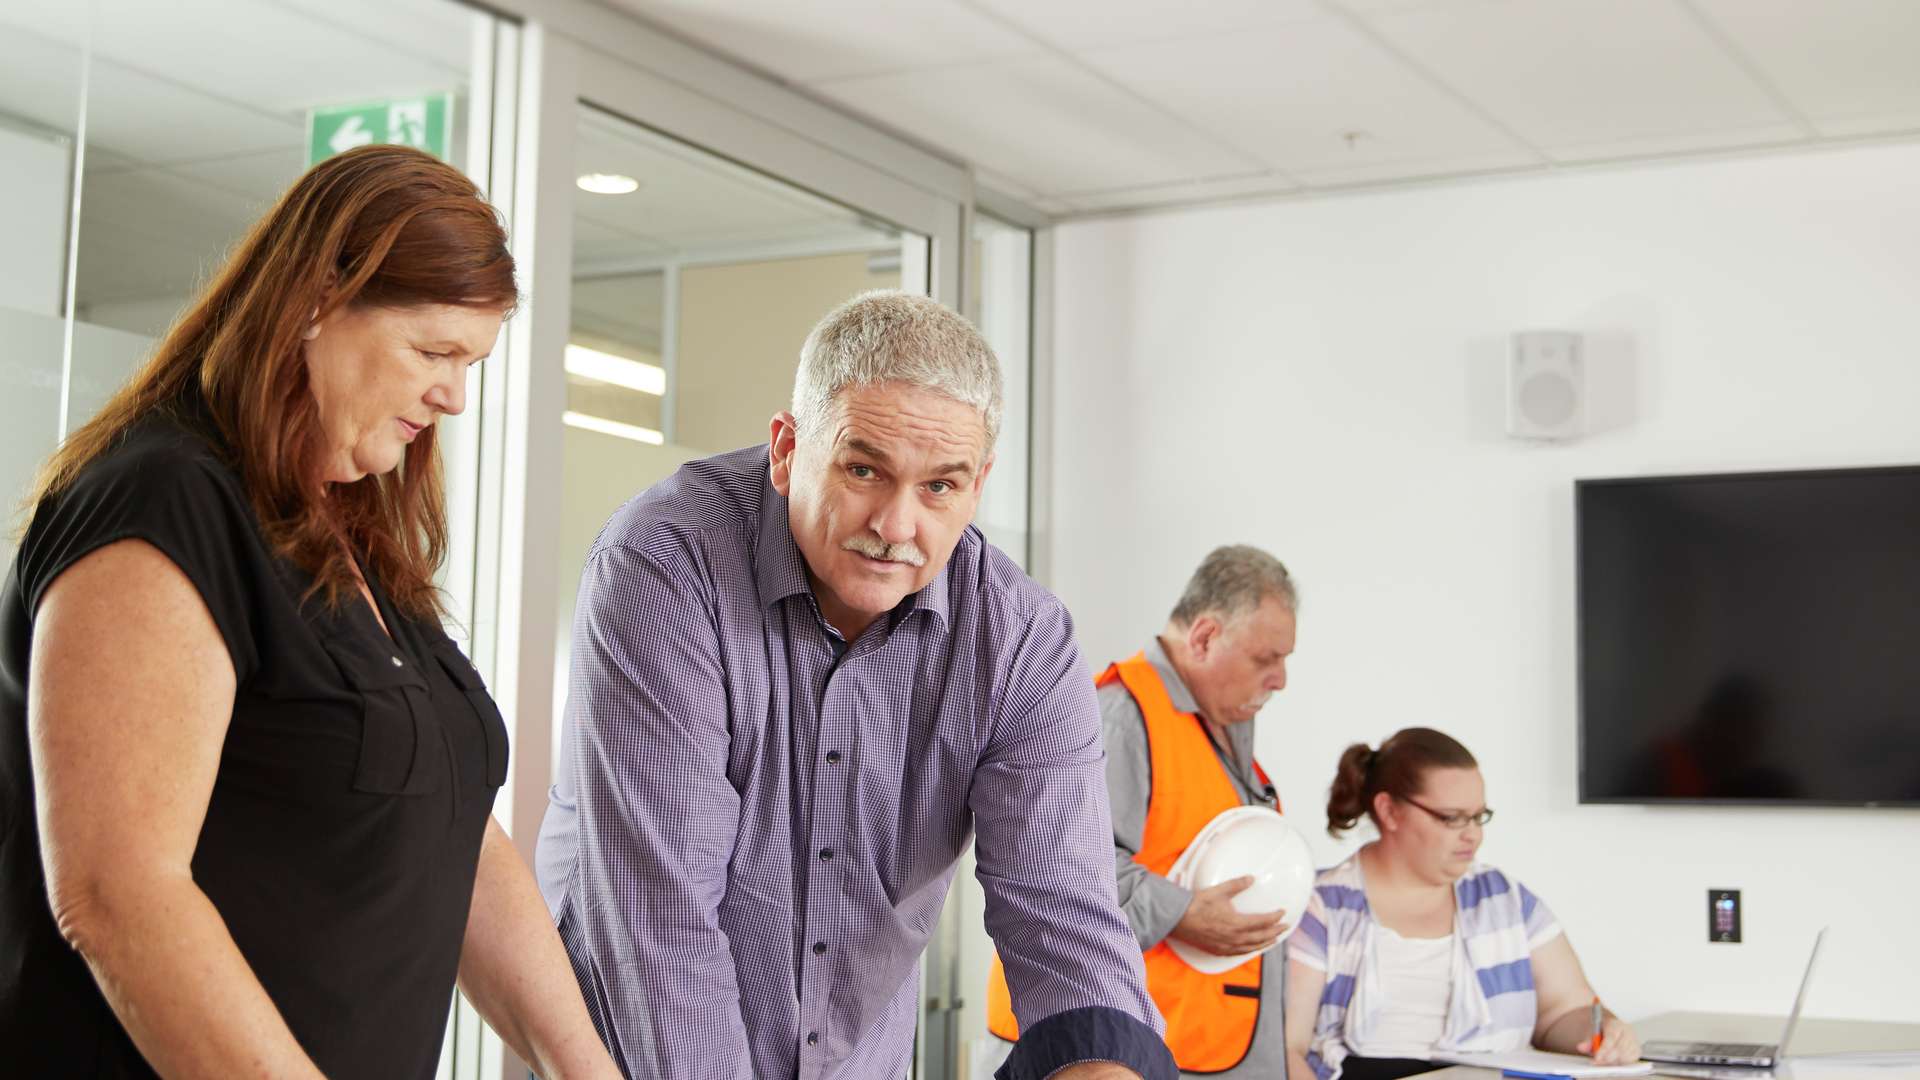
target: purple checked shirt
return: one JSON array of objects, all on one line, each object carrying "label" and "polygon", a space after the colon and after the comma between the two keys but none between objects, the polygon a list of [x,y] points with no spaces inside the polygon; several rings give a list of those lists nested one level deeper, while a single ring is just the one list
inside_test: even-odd
[{"label": "purple checked shirt", "polygon": [[598,1030],[627,1076],[751,1080],[903,1078],[913,1046],[920,956],[943,906],[959,855],[974,839],[989,931],[1002,954],[1023,1038],[1000,1076],[1036,1080],[1079,1060],[1117,1060],[1152,1080],[1175,1076],[1133,934],[1117,906],[1098,708],[1063,605],[969,527],[940,575],[848,644],[821,618],[762,446],[689,464],[617,511],[593,547],[579,587],[561,765],[537,851],[538,875]]}]

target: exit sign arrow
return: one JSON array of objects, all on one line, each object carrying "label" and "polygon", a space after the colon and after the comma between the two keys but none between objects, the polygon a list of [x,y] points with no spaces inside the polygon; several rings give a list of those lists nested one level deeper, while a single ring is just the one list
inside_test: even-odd
[{"label": "exit sign arrow", "polygon": [[454,100],[451,92],[314,108],[307,113],[307,162],[309,166],[327,158],[361,146],[378,143],[412,146],[446,160],[451,146]]},{"label": "exit sign arrow", "polygon": [[327,146],[336,154],[374,141],[374,136],[366,127],[362,115],[355,114],[349,116],[332,137],[327,140]]}]

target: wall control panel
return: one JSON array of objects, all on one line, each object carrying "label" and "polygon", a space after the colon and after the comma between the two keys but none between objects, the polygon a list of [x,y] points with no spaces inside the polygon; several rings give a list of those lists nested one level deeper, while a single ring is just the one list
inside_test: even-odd
[{"label": "wall control panel", "polygon": [[1737,943],[1741,942],[1741,892],[1734,889],[1710,889],[1708,896],[1709,934],[1708,941],[1715,943]]}]

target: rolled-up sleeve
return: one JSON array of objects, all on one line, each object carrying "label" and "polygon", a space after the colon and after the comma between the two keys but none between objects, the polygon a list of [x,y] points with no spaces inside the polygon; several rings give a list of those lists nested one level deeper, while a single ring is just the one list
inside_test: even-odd
[{"label": "rolled-up sleeve", "polygon": [[578,813],[576,877],[561,933],[581,947],[573,962],[603,1035],[628,1076],[753,1080],[732,948],[717,919],[740,818],[739,796],[727,776],[728,721],[722,669],[711,604],[698,585],[647,553],[614,546],[596,552],[584,571],[574,627],[567,721]]},{"label": "rolled-up sleeve", "polygon": [[1150,755],[1143,714],[1131,695],[1120,684],[1111,684],[1097,693],[1106,755],[1106,776],[1110,801],[1118,902],[1143,952],[1156,946],[1177,926],[1192,901],[1190,891],[1136,861],[1143,839],[1152,783]]},{"label": "rolled-up sleeve", "polygon": [[978,876],[985,892],[987,928],[1005,965],[1010,995],[1023,1037],[997,1076],[1004,1080],[1038,1080],[1080,1061],[1114,1061],[1152,1080],[1176,1076],[1171,1055],[1159,1035],[1164,1025],[1146,990],[1141,950],[1116,901],[1112,838],[1098,708],[1063,606],[1055,601],[1037,612],[1017,647],[989,742],[975,775],[969,800],[976,822]]}]

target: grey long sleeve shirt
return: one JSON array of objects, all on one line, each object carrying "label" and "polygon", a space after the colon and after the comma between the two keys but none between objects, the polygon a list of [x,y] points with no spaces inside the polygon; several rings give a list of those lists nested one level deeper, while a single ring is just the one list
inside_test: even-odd
[{"label": "grey long sleeve shirt", "polygon": [[[1159,943],[1181,920],[1192,897],[1189,891],[1134,861],[1142,842],[1151,786],[1151,767],[1143,713],[1126,688],[1117,682],[1101,687],[1097,693],[1106,753],[1107,780],[1112,817],[1119,903],[1144,953]],[[1224,1073],[1210,1074],[1215,1080],[1278,1080],[1285,1075],[1284,1036],[1281,1004],[1284,948],[1268,953],[1262,969],[1262,999],[1252,1047],[1240,1065]],[[1255,772],[1253,750],[1256,721],[1227,725],[1216,725],[1202,717],[1241,804],[1274,805],[1277,795]],[[1199,706],[1156,637],[1147,643],[1144,654],[1164,684],[1175,709],[1199,715]]]}]

